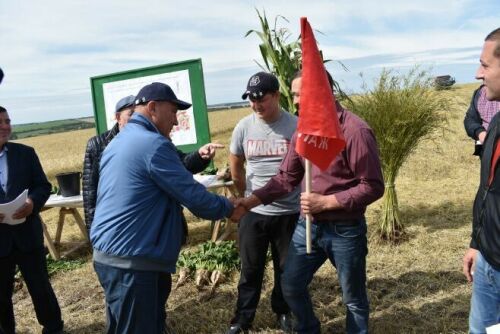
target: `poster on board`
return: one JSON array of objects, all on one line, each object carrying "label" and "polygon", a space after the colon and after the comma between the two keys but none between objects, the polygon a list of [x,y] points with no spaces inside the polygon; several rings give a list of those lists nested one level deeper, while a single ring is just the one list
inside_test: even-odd
[{"label": "poster on board", "polygon": [[191,103],[192,107],[184,111],[179,110],[177,116],[179,124],[172,129],[171,137],[174,144],[184,152],[192,151],[209,142],[210,136],[204,87],[201,60],[197,59],[145,68],[131,70],[123,72],[103,75],[91,78],[92,93],[97,132],[101,133],[112,128],[115,123],[115,104],[122,98],[129,95],[136,95],[142,87],[153,82],[161,82],[169,85],[179,99]]}]

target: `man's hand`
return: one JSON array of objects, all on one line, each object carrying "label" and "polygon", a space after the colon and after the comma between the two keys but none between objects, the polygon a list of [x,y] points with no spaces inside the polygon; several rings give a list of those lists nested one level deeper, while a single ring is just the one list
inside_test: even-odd
[{"label": "man's hand", "polygon": [[336,199],[335,195],[323,195],[315,193],[310,193],[302,192],[300,202],[302,211],[306,214],[315,214],[323,211],[336,209],[341,207]]},{"label": "man's hand", "polygon": [[32,213],[34,205],[32,200],[28,197],[26,200],[26,202],[13,214],[12,218],[15,219],[22,219],[28,216]]},{"label": "man's hand", "polygon": [[3,222],[3,221],[5,217],[5,215],[0,213],[0,223]]},{"label": "man's hand", "polygon": [[463,272],[467,279],[470,284],[473,280],[473,276],[475,268],[476,257],[478,252],[478,250],[473,248],[469,248],[466,252],[463,258]]},{"label": "man's hand", "polygon": [[484,140],[486,136],[487,131],[486,133],[486,131],[483,131],[478,134],[478,140],[482,143],[480,144],[484,144]]},{"label": "man's hand", "polygon": [[230,218],[231,222],[238,223],[241,218],[248,212],[248,209],[242,204],[243,200],[244,199],[238,198],[230,198],[230,200],[233,204],[234,208],[233,212]]},{"label": "man's hand", "polygon": [[256,196],[252,194],[251,195],[245,198],[241,198],[240,201],[240,205],[244,206],[247,210],[248,211],[253,208],[261,204],[262,204],[261,200]]},{"label": "man's hand", "polygon": [[221,144],[213,143],[209,143],[199,148],[198,152],[202,159],[206,160],[210,160],[211,159],[215,156],[216,150],[217,149],[224,148],[225,146]]}]

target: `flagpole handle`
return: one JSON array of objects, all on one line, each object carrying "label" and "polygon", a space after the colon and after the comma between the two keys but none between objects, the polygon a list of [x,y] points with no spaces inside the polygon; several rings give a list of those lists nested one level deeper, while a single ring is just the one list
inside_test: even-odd
[{"label": "flagpole handle", "polygon": [[[307,254],[311,254],[312,248],[311,243],[312,245],[311,238],[311,226],[312,218],[311,214],[306,214],[306,252]],[[305,179],[306,193],[310,193],[311,191],[311,163],[309,159],[305,159]]]}]

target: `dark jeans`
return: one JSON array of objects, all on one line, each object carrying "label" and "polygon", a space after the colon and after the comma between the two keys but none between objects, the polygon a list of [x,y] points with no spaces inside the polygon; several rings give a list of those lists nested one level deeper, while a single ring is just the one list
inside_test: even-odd
[{"label": "dark jeans", "polygon": [[249,328],[254,319],[256,311],[260,298],[263,278],[266,264],[268,248],[270,244],[274,270],[274,286],[271,297],[272,310],[279,315],[289,313],[289,308],[284,300],[281,287],[281,276],[289,244],[298,218],[298,214],[278,216],[268,216],[250,212],[239,222],[239,247],[241,263],[241,273],[238,288],[238,297],[235,315],[231,323],[240,323],[244,329]]},{"label": "dark jeans", "polygon": [[336,268],[339,281],[342,291],[343,302],[346,306],[346,333],[368,333],[369,304],[366,291],[366,258],[367,252],[366,223],[364,219],[354,222],[323,222],[316,224],[312,224],[311,234],[312,240],[312,254],[306,254],[305,221],[301,216],[294,233],[289,249],[285,267],[282,277],[283,294],[297,321],[295,329],[298,333],[320,333],[320,324],[314,313],[311,299],[308,291],[308,287],[315,273],[328,258]]},{"label": "dark jeans", "polygon": [[165,305],[171,290],[171,274],[167,273],[146,271],[140,271],[129,269],[122,269],[94,262],[94,268],[105,294],[106,304],[107,326],[106,333],[111,334],[159,334],[163,332],[165,326],[166,316]]},{"label": "dark jeans", "polygon": [[18,251],[14,251],[7,257],[0,258],[0,334],[15,334],[15,323],[12,300],[14,284],[15,268],[18,265],[27,287],[29,293],[32,299],[38,322],[44,327],[42,333],[57,333],[63,329],[63,322],[59,305],[49,280],[46,264],[44,248],[40,248],[28,253],[23,253]]}]

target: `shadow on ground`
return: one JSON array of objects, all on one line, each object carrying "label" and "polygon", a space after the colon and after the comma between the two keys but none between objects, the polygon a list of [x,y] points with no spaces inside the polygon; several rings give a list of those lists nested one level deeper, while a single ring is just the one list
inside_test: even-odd
[{"label": "shadow on ground", "polygon": [[448,201],[436,205],[428,204],[430,205],[404,206],[400,207],[401,219],[407,226],[416,225],[423,226],[430,232],[446,229],[450,229],[459,228],[471,224],[472,218],[472,198],[470,203],[458,204]]}]

